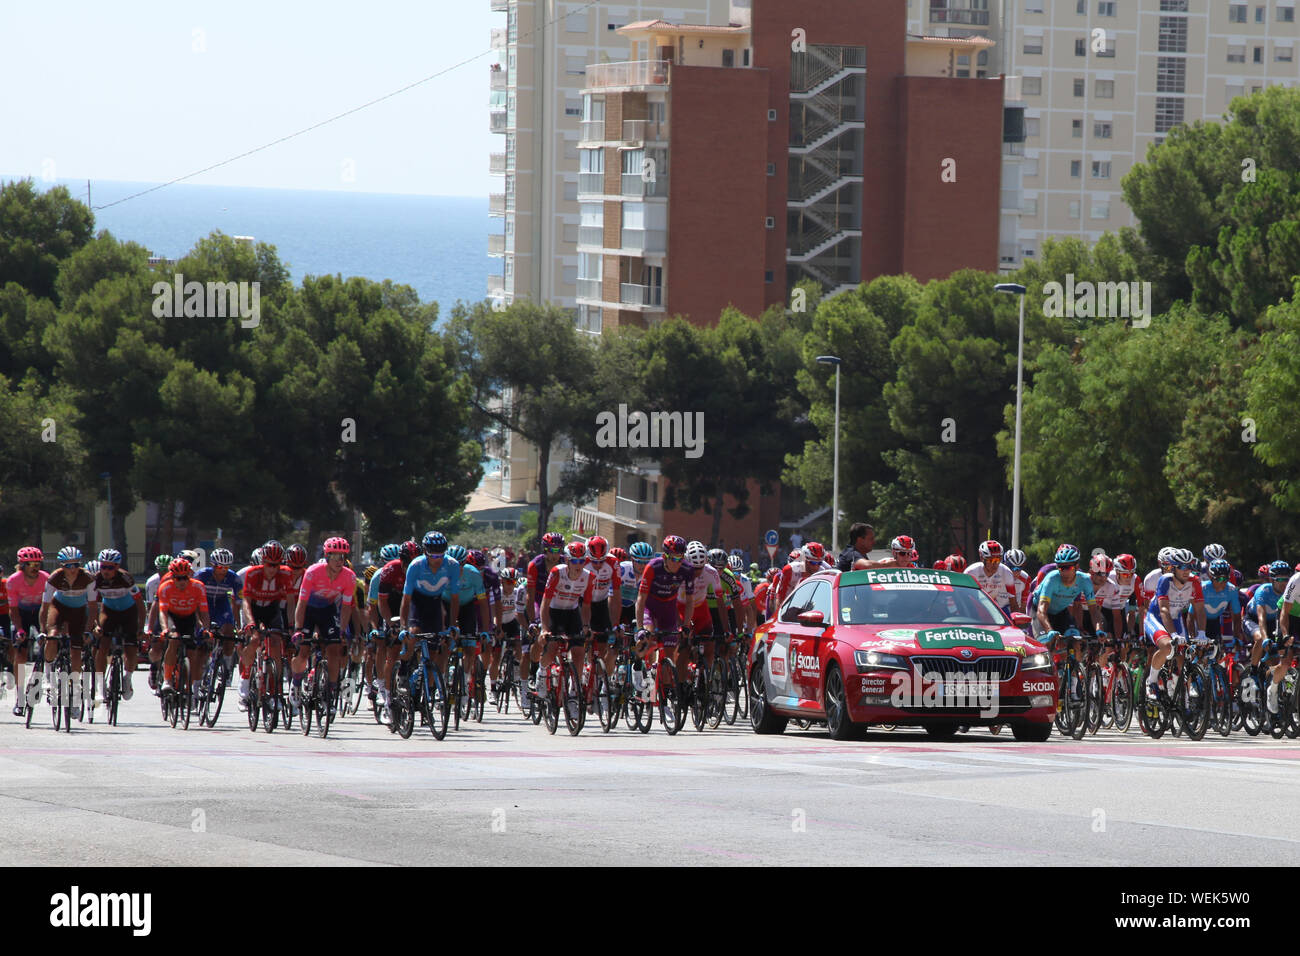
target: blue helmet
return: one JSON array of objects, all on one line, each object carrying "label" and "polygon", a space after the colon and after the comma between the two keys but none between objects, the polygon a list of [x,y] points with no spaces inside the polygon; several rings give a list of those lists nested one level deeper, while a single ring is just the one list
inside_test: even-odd
[{"label": "blue helmet", "polygon": [[1272,579],[1289,578],[1293,572],[1288,562],[1279,559],[1272,562],[1269,566],[1269,577]]},{"label": "blue helmet", "polygon": [[650,561],[653,557],[653,548],[648,542],[642,541],[637,541],[630,546],[629,551],[630,557],[637,561]]},{"label": "blue helmet", "polygon": [[398,544],[394,543],[390,543],[383,546],[380,550],[380,557],[385,562],[390,562],[400,558],[400,548]]},{"label": "blue helmet", "polygon": [[1074,546],[1070,544],[1062,544],[1055,553],[1054,560],[1056,564],[1077,564],[1079,560],[1080,556],[1078,549]]},{"label": "blue helmet", "polygon": [[108,563],[120,565],[122,561],[122,554],[116,549],[109,548],[101,551],[98,556],[98,560],[103,563]]},{"label": "blue helmet", "polygon": [[1208,567],[1209,575],[1213,578],[1225,578],[1231,573],[1231,566],[1227,560],[1223,558],[1217,558],[1210,561]]},{"label": "blue helmet", "polygon": [[467,555],[467,549],[459,544],[446,549],[446,556],[458,562],[463,564]]},{"label": "blue helmet", "polygon": [[56,559],[59,564],[75,563],[79,563],[83,560],[83,556],[79,549],[74,546],[65,546],[58,551]]},{"label": "blue helmet", "polygon": [[422,546],[427,554],[443,554],[447,549],[447,540],[445,535],[438,531],[430,531],[422,538]]}]

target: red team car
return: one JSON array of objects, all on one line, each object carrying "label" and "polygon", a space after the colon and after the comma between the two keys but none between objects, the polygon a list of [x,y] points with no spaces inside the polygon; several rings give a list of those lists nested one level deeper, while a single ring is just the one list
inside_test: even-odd
[{"label": "red team car", "polygon": [[959,726],[1009,725],[1017,740],[1046,741],[1057,709],[1056,681],[1048,651],[1015,625],[1028,617],[1011,621],[968,574],[923,569],[893,568],[844,572],[821,572],[802,581],[789,596],[774,619],[758,627],[750,659],[751,724],[758,734],[782,733],[789,719],[825,721],[833,739],[849,739],[860,735],[870,724],[915,725],[940,738],[955,735]]}]

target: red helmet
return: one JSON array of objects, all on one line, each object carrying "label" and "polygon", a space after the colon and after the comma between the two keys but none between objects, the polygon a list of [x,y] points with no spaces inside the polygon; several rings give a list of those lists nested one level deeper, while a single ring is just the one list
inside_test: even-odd
[{"label": "red helmet", "polygon": [[1002,557],[1003,553],[1002,545],[998,541],[990,539],[980,543],[978,552],[981,560],[990,559],[994,557]]},{"label": "red helmet", "polygon": [[586,545],[588,556],[594,561],[600,562],[607,554],[609,550],[607,540],[598,535],[592,537],[587,540]]},{"label": "red helmet", "polygon": [[294,544],[287,549],[286,554],[289,566],[296,569],[304,567],[307,563],[307,552],[301,545]]},{"label": "red helmet", "polygon": [[939,559],[933,563],[933,569],[940,570],[950,570],[948,563],[948,559]]},{"label": "red helmet", "polygon": [[662,551],[665,556],[680,558],[685,555],[687,541],[680,536],[675,534],[666,536],[663,540],[662,545]]},{"label": "red helmet", "polygon": [[1114,566],[1112,560],[1104,554],[1098,554],[1091,557],[1089,568],[1090,573],[1108,574]]},{"label": "red helmet", "polygon": [[629,560],[627,552],[623,549],[619,547],[610,548],[610,554],[620,563]]},{"label": "red helmet", "polygon": [[966,560],[961,554],[950,554],[947,559],[948,570],[954,572],[961,572],[965,570],[966,566]]},{"label": "red helmet", "polygon": [[1135,573],[1137,569],[1136,559],[1133,555],[1125,553],[1118,556],[1114,559],[1114,568],[1117,572],[1126,574]]},{"label": "red helmet", "polygon": [[766,573],[766,577],[769,582],[774,582],[780,577],[780,570],[776,568],[770,568]]},{"label": "red helmet", "polygon": [[907,556],[915,560],[916,550],[914,541],[909,535],[901,535],[896,537],[891,541],[890,546],[891,551],[898,555]]},{"label": "red helmet", "polygon": [[822,544],[815,541],[804,544],[803,549],[804,556],[816,563],[823,561],[825,557],[825,550]]},{"label": "red helmet", "polygon": [[514,567],[507,565],[499,571],[499,579],[503,584],[507,584],[513,582],[517,579],[517,572]]},{"label": "red helmet", "polygon": [[558,532],[548,532],[542,536],[542,544],[544,549],[549,551],[558,552],[562,550],[565,544],[563,535]]},{"label": "red helmet", "polygon": [[269,542],[261,548],[261,559],[263,564],[279,564],[284,562],[284,551],[281,545],[275,542]]},{"label": "red helmet", "polygon": [[350,554],[350,545],[346,538],[336,536],[326,540],[324,544],[324,552],[326,555],[333,554],[339,554],[346,555]]},{"label": "red helmet", "polygon": [[43,562],[43,553],[40,548],[33,546],[28,546],[19,549],[16,556],[19,563],[28,562]]},{"label": "red helmet", "polygon": [[486,563],[484,552],[479,549],[473,549],[467,552],[467,563],[478,569],[482,569]]},{"label": "red helmet", "polygon": [[1267,580],[1269,577],[1269,566],[1266,564],[1262,564],[1257,570],[1257,577]]},{"label": "red helmet", "polygon": [[796,562],[802,559],[803,555],[800,549],[795,549],[788,553],[787,561],[792,562]]},{"label": "red helmet", "polygon": [[176,558],[168,565],[168,570],[171,575],[178,577],[188,577],[192,571],[192,565],[187,559],[181,558]]},{"label": "red helmet", "polygon": [[586,560],[587,556],[587,547],[585,543],[581,541],[572,541],[565,548],[566,558],[570,561]]},{"label": "red helmet", "polygon": [[414,540],[408,539],[399,546],[400,558],[404,564],[408,564],[421,554],[421,547]]}]

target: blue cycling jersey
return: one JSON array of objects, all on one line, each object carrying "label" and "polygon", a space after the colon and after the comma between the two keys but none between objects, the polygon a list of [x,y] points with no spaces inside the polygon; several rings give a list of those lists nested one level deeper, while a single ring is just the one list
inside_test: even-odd
[{"label": "blue cycling jersey", "polygon": [[1053,569],[1043,580],[1036,592],[1034,603],[1039,603],[1046,598],[1049,602],[1048,613],[1055,614],[1070,607],[1082,592],[1089,606],[1096,603],[1090,576],[1076,571],[1073,583],[1067,587],[1061,580],[1061,573],[1059,569]]},{"label": "blue cycling jersey", "polygon": [[465,606],[477,598],[486,594],[481,571],[472,565],[467,564],[462,567],[460,572],[458,590],[461,607]]},{"label": "blue cycling jersey", "polygon": [[1278,603],[1281,597],[1271,582],[1260,586],[1255,591],[1247,607],[1248,612],[1253,620],[1258,618],[1258,608],[1264,607],[1267,620],[1274,620],[1278,613]]},{"label": "blue cycling jersey", "polygon": [[1218,589],[1211,582],[1203,580],[1202,585],[1202,595],[1207,618],[1218,617],[1228,613],[1237,614],[1241,612],[1241,604],[1237,589],[1225,580],[1223,590]]},{"label": "blue cycling jersey", "polygon": [[430,568],[427,557],[420,556],[412,560],[406,571],[406,578],[403,590],[403,595],[416,595],[428,598],[448,598],[458,590],[462,566],[454,559],[444,555],[438,568],[434,570]]},{"label": "blue cycling jersey", "polygon": [[242,586],[240,578],[234,571],[227,569],[222,580],[216,580],[216,567],[208,566],[194,573],[194,579],[204,585],[210,615],[213,620],[230,618],[232,610],[232,597],[235,602],[242,600]]}]

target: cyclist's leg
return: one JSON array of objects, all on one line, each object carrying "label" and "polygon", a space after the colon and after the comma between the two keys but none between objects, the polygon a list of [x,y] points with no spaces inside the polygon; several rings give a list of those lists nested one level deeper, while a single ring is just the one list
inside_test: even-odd
[{"label": "cyclist's leg", "polygon": [[1145,641],[1151,648],[1151,653],[1146,680],[1147,687],[1152,690],[1157,686],[1159,671],[1168,658],[1172,648],[1172,637],[1169,632],[1164,629],[1162,624],[1149,615],[1144,620],[1144,633]]}]

